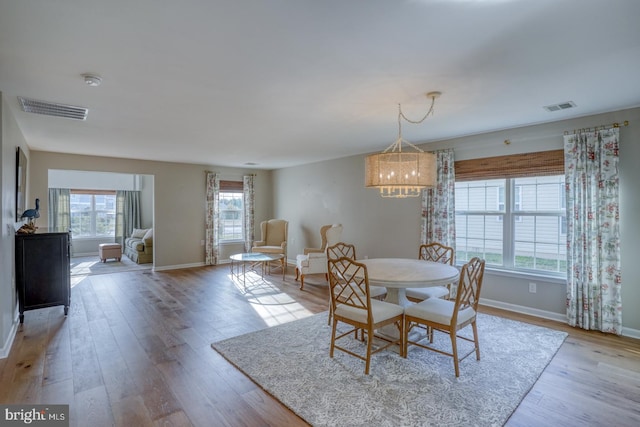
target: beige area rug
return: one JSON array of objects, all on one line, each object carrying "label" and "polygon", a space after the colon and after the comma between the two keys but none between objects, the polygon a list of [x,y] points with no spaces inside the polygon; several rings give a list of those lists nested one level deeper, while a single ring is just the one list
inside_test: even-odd
[{"label": "beige area rug", "polygon": [[[478,320],[481,351],[481,362],[471,356],[461,362],[461,376],[456,380],[451,357],[410,346],[407,360],[390,350],[373,355],[369,377],[364,375],[364,362],[337,350],[333,359],[329,358],[330,328],[327,324],[327,312],[307,318],[214,343],[212,347],[261,387],[313,426],[500,426],[504,424],[535,383],[566,338],[566,333],[497,317],[480,314]],[[447,335],[437,334],[434,341],[443,348],[451,345]],[[350,339],[351,349],[363,353],[365,344]]]},{"label": "beige area rug", "polygon": [[120,261],[116,261],[115,259],[109,259],[104,263],[100,261],[99,256],[82,257],[75,257],[71,258],[71,276],[108,274],[139,270],[151,270],[153,266],[153,263],[141,264],[137,264],[124,255],[122,256]]}]

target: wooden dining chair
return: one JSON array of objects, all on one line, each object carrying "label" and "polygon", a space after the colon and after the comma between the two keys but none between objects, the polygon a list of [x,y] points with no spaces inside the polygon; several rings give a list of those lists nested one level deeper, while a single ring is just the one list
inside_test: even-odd
[{"label": "wooden dining chair", "polygon": [[[406,348],[403,341],[405,336],[403,332],[403,307],[371,298],[367,269],[365,265],[347,257],[340,257],[339,259],[328,259],[328,268],[333,319],[330,350],[330,357],[333,358],[335,349],[339,350],[365,361],[365,375],[369,374],[371,355],[383,350],[393,345],[398,345],[401,356]],[[338,344],[338,340],[345,338],[353,332],[357,333],[358,329],[366,332],[366,352],[364,356]],[[398,329],[399,335],[397,339],[382,340],[375,337],[374,330],[387,325],[395,325]],[[349,325],[353,328],[338,334],[337,326],[339,322]],[[373,350],[374,340],[378,341],[382,344]]]},{"label": "wooden dining chair", "polygon": [[[424,244],[419,247],[418,259],[429,261],[438,262],[453,265],[454,259],[454,249],[436,242],[428,244]],[[449,298],[451,290],[450,284],[446,286],[439,286],[419,288],[407,288],[406,293],[407,299],[414,302],[420,302],[430,298]]]},{"label": "wooden dining chair", "polygon": [[[334,259],[338,259],[341,257],[346,257],[356,261],[356,250],[355,245],[343,242],[339,242],[331,246],[328,246],[326,250],[328,260]],[[385,287],[377,286],[370,286],[370,297],[382,300],[386,295],[387,291]],[[332,312],[331,306],[330,305],[328,324],[331,324]]]},{"label": "wooden dining chair", "polygon": [[[432,298],[405,308],[404,335],[404,357],[407,357],[408,346],[413,345],[453,357],[454,362],[455,376],[459,378],[459,362],[475,352],[477,360],[480,360],[480,351],[476,321],[477,310],[483,279],[485,260],[475,257],[462,267],[459,280],[457,293],[455,301],[438,298]],[[432,346],[423,344],[424,339],[429,338],[429,344],[433,343],[434,331],[439,331],[450,335],[452,352],[438,349]],[[409,341],[409,331],[416,326],[427,327],[427,337],[416,341]],[[474,348],[463,356],[459,358],[457,344],[457,338],[474,343]],[[458,335],[458,331],[471,324],[473,335],[473,339]]]},{"label": "wooden dining chair", "polygon": [[355,245],[343,242],[338,242],[333,245],[327,247],[326,250],[328,259],[338,259],[342,257],[352,258],[350,259],[356,260],[356,250]]}]

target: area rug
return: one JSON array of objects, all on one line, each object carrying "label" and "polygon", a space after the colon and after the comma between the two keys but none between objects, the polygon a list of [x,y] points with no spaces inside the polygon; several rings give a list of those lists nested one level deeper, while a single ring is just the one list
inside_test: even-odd
[{"label": "area rug", "polygon": [[[567,333],[479,313],[478,320],[481,354],[480,362],[472,355],[461,362],[459,379],[455,377],[452,358],[415,347],[409,347],[408,357],[404,359],[395,352],[386,350],[372,356],[370,375],[364,375],[364,362],[337,350],[333,359],[329,358],[330,328],[327,324],[327,313],[321,313],[304,319],[213,343],[212,347],[261,387],[313,426],[500,426],[504,424],[534,384],[566,338]],[[447,335],[436,333],[434,342],[442,348],[450,348],[450,341]],[[354,350],[364,354],[364,344],[356,340],[342,339]],[[460,344],[459,349],[462,355],[470,347]]]},{"label": "area rug", "polygon": [[145,264],[137,264],[124,255],[122,256],[120,261],[116,261],[115,259],[108,259],[105,263],[101,262],[99,257],[97,256],[81,257],[75,257],[71,258],[71,276],[107,274],[141,270],[149,270],[153,267],[151,263]]}]

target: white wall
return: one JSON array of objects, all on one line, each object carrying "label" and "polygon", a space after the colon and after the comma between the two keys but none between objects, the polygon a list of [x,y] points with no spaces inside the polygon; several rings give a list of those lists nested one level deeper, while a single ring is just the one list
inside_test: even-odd
[{"label": "white wall", "polygon": [[15,205],[16,187],[16,150],[19,145],[29,159],[29,151],[26,142],[1,91],[0,93],[0,163],[1,167],[0,180],[0,215],[1,219],[0,230],[0,358],[6,357],[10,349],[17,327],[17,296],[15,285],[15,229],[16,209]]},{"label": "white wall", "polygon": [[[289,220],[289,245],[288,258],[292,259],[306,247],[319,245],[319,226],[339,222],[344,225],[343,240],[356,243],[359,257],[416,257],[420,239],[420,199],[382,199],[375,190],[364,188],[364,155],[276,170],[273,175],[275,197],[274,216]],[[456,160],[460,160],[539,151],[563,149],[563,132],[628,120],[632,124],[621,128],[621,153],[620,168],[621,190],[621,243],[623,286],[623,324],[628,334],[640,334],[640,312],[634,308],[640,299],[640,265],[634,258],[640,241],[640,227],[636,219],[640,206],[640,194],[637,190],[640,174],[637,164],[640,159],[640,108],[593,116],[424,144],[422,148],[428,151],[453,147]],[[565,319],[565,288],[564,281],[496,274],[487,271],[481,296],[486,303],[557,319]],[[528,282],[536,282],[538,291],[534,294],[528,292]],[[428,120],[420,126],[430,126]],[[504,144],[507,139],[512,143]]]},{"label": "white wall", "polygon": [[48,188],[62,188],[90,190],[112,190],[135,191],[140,189],[139,180],[135,174],[105,172],[63,170],[50,169],[48,172]]}]

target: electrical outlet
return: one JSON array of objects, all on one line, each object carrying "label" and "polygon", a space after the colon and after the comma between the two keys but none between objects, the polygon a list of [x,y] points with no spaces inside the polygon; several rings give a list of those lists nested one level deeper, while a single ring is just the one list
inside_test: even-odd
[{"label": "electrical outlet", "polygon": [[204,246],[205,244],[205,240],[201,240],[200,242],[201,246]]},{"label": "electrical outlet", "polygon": [[536,283],[532,282],[529,282],[529,292],[532,293],[536,293],[537,289],[536,288]]}]

